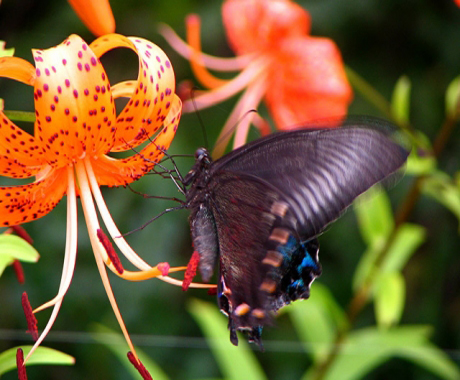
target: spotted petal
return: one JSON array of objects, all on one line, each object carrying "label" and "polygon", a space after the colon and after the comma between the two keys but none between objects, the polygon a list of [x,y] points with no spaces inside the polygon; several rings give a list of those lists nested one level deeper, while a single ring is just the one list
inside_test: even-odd
[{"label": "spotted petal", "polygon": [[[34,137],[18,127],[6,117],[4,113],[0,111],[0,174],[4,176],[15,178],[24,178],[34,176],[39,172],[44,161],[42,156],[43,152],[39,148]],[[6,77],[30,85],[34,84],[35,78],[35,68],[28,62],[20,58],[14,57],[4,57],[0,59],[0,77]]]},{"label": "spotted petal", "polygon": [[66,191],[67,181],[67,168],[53,171],[52,175],[47,176],[43,180],[30,184],[11,187],[0,187],[0,226],[6,226],[17,225],[37,219],[49,213],[57,204],[61,199]]},{"label": "spotted petal", "polygon": [[104,69],[99,61],[86,43],[78,35],[73,35],[56,47],[45,50],[34,50],[33,53],[36,64],[36,73],[37,77],[34,88],[34,93],[36,113],[35,134],[44,146],[47,161],[50,165],[61,166],[70,163],[86,154],[96,155],[108,152],[112,147],[115,130],[115,107],[110,91],[110,85]]},{"label": "spotted petal", "polygon": [[139,56],[139,74],[136,82],[127,82],[127,89],[132,95],[128,103],[119,115],[116,122],[117,129],[115,139],[115,145],[111,151],[121,151],[130,150],[145,141],[162,126],[171,108],[174,96],[175,86],[174,72],[168,58],[161,49],[149,41],[141,38],[127,37],[114,34],[98,38],[91,44],[91,48],[98,57],[113,48],[124,47],[131,49]]},{"label": "spotted petal", "polygon": [[181,114],[181,101],[175,94],[170,110],[164,122],[164,126],[160,133],[143,149],[139,153],[124,159],[116,159],[106,156],[99,157],[97,165],[93,165],[96,176],[100,185],[115,186],[125,185],[134,181],[152,169],[155,163],[159,162],[163,155],[165,150],[167,150],[176,133]]},{"label": "spotted petal", "polygon": [[308,37],[289,38],[280,45],[276,59],[271,65],[268,77],[268,86],[269,90],[266,95],[267,104],[278,128],[287,128],[317,120],[321,118],[340,117],[346,114],[348,106],[352,99],[352,90],[349,84],[345,73],[340,51],[332,40],[326,38]]}]

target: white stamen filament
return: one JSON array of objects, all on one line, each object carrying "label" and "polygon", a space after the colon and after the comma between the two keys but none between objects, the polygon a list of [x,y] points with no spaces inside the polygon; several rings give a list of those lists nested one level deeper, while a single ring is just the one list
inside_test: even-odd
[{"label": "white stamen filament", "polygon": [[261,75],[260,78],[248,87],[244,94],[238,101],[224,125],[219,135],[214,151],[212,152],[212,156],[215,158],[221,157],[232,135],[232,131],[236,124],[238,124],[237,128],[238,140],[235,138],[235,145],[238,141],[240,145],[244,144],[249,126],[252,120],[252,115],[244,115],[249,111],[256,109],[262,98],[266,90],[265,78]]},{"label": "white stamen filament", "polygon": [[[207,68],[223,72],[243,70],[253,59],[253,55],[243,55],[231,58],[223,58],[217,57],[200,52],[198,52],[199,56],[199,59]],[[172,28],[162,23],[159,28],[159,32],[166,40],[176,52],[188,60],[190,60],[194,51],[194,49],[190,46],[177,35]]]},{"label": "white stamen filament", "polygon": [[96,211],[94,205],[86,170],[82,161],[76,163],[76,171],[80,189],[80,196],[86,222],[91,243],[98,268],[105,290],[113,310],[121,329],[130,349],[137,358],[136,352],[132,343],[124,322],[119,309],[109,281],[105,265],[108,261],[107,252],[97,236],[97,230],[100,229]]},{"label": "white stamen filament", "polygon": [[142,270],[149,270],[153,268],[139,257],[122,236],[115,223],[113,220],[102,195],[91,165],[88,159],[84,161],[86,171],[94,198],[101,216],[108,231],[113,240],[122,253],[133,265]]},{"label": "white stamen filament", "polygon": [[198,110],[206,108],[223,101],[243,90],[246,87],[252,82],[258,80],[259,75],[264,72],[268,64],[268,59],[265,57],[261,57],[252,63],[233,79],[223,86],[207,91],[202,94],[197,96],[193,100],[188,100],[184,102],[183,109],[184,112],[194,112]]},{"label": "white stamen filament", "polygon": [[27,356],[24,361],[24,365],[36,349],[41,343],[49,332],[55,321],[61,306],[63,298],[69,288],[74,271],[77,252],[77,207],[75,187],[75,179],[73,169],[72,167],[68,167],[67,172],[68,172],[67,201],[67,215],[66,238],[66,242],[64,264],[60,285],[57,296],[53,299],[35,310],[34,312],[37,312],[47,307],[54,305],[54,307],[50,317],[44,329]]}]

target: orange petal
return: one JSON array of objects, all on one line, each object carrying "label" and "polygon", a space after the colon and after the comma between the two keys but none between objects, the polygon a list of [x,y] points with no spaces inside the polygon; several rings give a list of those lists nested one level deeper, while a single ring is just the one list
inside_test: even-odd
[{"label": "orange petal", "polygon": [[128,103],[119,115],[117,121],[116,143],[112,151],[120,151],[129,150],[145,141],[161,127],[171,107],[175,90],[175,81],[174,72],[169,59],[159,47],[147,40],[141,38],[127,37],[119,35],[109,35],[98,39],[91,44],[93,51],[99,56],[116,47],[128,47],[139,55],[139,72],[136,86],[133,90],[133,94]]},{"label": "orange petal", "polygon": [[29,62],[17,57],[2,57],[0,60],[0,77],[5,77],[10,78],[29,85],[33,85],[33,82],[35,78],[35,68]]},{"label": "orange petal", "polygon": [[267,104],[278,128],[283,129],[296,126],[320,119],[334,117],[342,117],[346,114],[353,95],[345,73],[340,51],[332,40],[324,38],[304,37],[286,39],[280,46],[276,61],[272,64],[268,78],[268,86],[270,90],[266,96]]},{"label": "orange petal", "polygon": [[271,50],[276,49],[277,44],[284,39],[294,36],[307,35],[310,30],[311,22],[309,14],[299,5],[289,0],[227,0],[222,7],[222,13],[223,21],[228,40],[230,45],[236,54],[240,55],[257,51],[262,52],[268,49]]},{"label": "orange petal", "polygon": [[45,50],[34,50],[33,54],[36,64],[36,73],[37,77],[34,87],[34,93],[36,113],[35,136],[39,139],[45,150],[47,160],[52,166],[65,165],[81,158],[85,154],[96,155],[106,153],[112,148],[115,129],[114,124],[116,119],[114,102],[111,95],[110,86],[106,73],[99,60],[84,41],[78,35],[72,35],[59,46]]},{"label": "orange petal", "polygon": [[201,46],[200,33],[201,25],[200,18],[196,15],[192,14],[186,18],[187,35],[187,41],[192,49],[190,59],[190,63],[195,76],[201,83],[203,85],[209,88],[214,88],[222,86],[230,81],[220,79],[214,76],[206,69],[201,57]]},{"label": "orange petal", "polygon": [[20,224],[40,218],[50,212],[57,204],[65,193],[67,184],[67,168],[55,171],[44,179],[34,183],[26,185],[7,187],[0,187],[0,226],[8,226]]},{"label": "orange petal", "polygon": [[106,156],[99,157],[93,166],[94,172],[98,180],[99,185],[115,186],[119,186],[128,184],[139,178],[152,169],[155,164],[160,161],[164,154],[163,152],[168,149],[174,137],[177,130],[182,108],[180,99],[175,95],[169,114],[166,117],[163,128],[159,134],[153,139],[152,143],[149,144],[137,154],[125,159],[116,159]]},{"label": "orange petal", "polygon": [[115,20],[108,0],[68,0],[74,10],[91,32],[97,36],[98,36],[115,32]]},{"label": "orange petal", "polygon": [[13,123],[0,111],[0,174],[4,176],[15,178],[25,178],[35,176],[42,168],[45,163],[42,150],[34,137],[18,127]]}]

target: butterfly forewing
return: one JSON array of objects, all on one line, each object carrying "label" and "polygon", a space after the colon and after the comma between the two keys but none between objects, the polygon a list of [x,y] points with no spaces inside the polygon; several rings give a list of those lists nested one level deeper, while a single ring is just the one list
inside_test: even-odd
[{"label": "butterfly forewing", "polygon": [[214,163],[212,171],[227,170],[251,174],[268,182],[287,198],[296,215],[299,234],[305,237],[312,237],[317,235],[331,222],[338,218],[343,211],[360,194],[376,183],[381,181],[399,169],[407,158],[408,152],[397,143],[391,140],[388,135],[378,130],[359,127],[348,127],[318,130],[302,130],[272,135],[265,139],[260,139],[233,152]]}]

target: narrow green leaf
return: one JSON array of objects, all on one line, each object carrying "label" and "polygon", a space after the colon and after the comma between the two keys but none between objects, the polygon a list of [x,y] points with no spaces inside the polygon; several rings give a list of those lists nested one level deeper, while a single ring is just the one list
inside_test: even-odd
[{"label": "narrow green leaf", "polygon": [[[30,365],[71,365],[75,364],[75,359],[71,356],[62,352],[47,347],[39,346],[28,361],[26,367]],[[15,347],[1,353],[0,356],[0,376],[9,371],[16,369],[16,352],[19,347]],[[21,346],[24,353],[24,358],[31,351],[32,346]]]},{"label": "narrow green leaf", "polygon": [[347,324],[344,312],[334,299],[330,291],[323,285],[316,283],[312,285],[310,298],[304,302],[296,302],[284,308],[289,315],[306,351],[312,358],[316,362],[320,362],[326,357],[330,350],[335,339],[336,333],[339,328],[341,329]]},{"label": "narrow green leaf", "polygon": [[403,75],[398,80],[393,91],[391,103],[391,108],[393,116],[399,125],[405,126],[409,124],[410,102],[410,97],[411,85],[410,81],[408,77]]},{"label": "narrow green leaf", "polygon": [[419,246],[425,241],[426,235],[426,229],[419,225],[406,223],[399,227],[395,237],[382,262],[380,271],[383,273],[400,272],[404,267],[410,258],[416,251]]},{"label": "narrow green leaf", "polygon": [[6,267],[12,264],[14,260],[11,256],[3,255],[0,254],[0,278],[3,273]]},{"label": "narrow green leaf", "polygon": [[387,273],[381,275],[375,285],[374,297],[375,303],[375,312],[378,326],[381,327],[388,328],[399,323],[404,308],[405,298],[405,282],[403,277],[400,272],[393,272]]},{"label": "narrow green leaf", "polygon": [[460,220],[460,190],[447,174],[438,171],[423,181],[422,189],[423,193],[428,194],[446,207]]},{"label": "narrow green leaf", "polygon": [[456,380],[460,379],[460,369],[450,358],[447,354],[437,347],[429,342],[425,342],[424,347],[402,347],[397,354],[399,356],[415,363],[443,379],[450,380]]},{"label": "narrow green leaf", "polygon": [[[328,380],[355,380],[363,378],[376,367],[394,357],[399,357],[407,359],[442,377],[447,380],[452,380],[460,378],[460,372],[453,362],[439,349],[431,344],[428,339],[431,328],[424,326],[406,326],[385,330],[381,330],[374,328],[369,328],[356,331],[350,334],[348,338],[341,346],[341,350],[323,379]],[[303,380],[312,379],[315,370],[310,370],[304,375]],[[432,355],[428,361],[423,360],[430,355]]]},{"label": "narrow green leaf", "polygon": [[363,239],[367,245],[373,245],[381,243],[382,239],[386,239],[394,228],[394,224],[393,215],[389,198],[385,191],[378,187],[373,187],[359,197],[356,203],[354,201],[354,209],[357,217],[360,230]]},{"label": "narrow green leaf", "polygon": [[460,76],[458,76],[450,83],[446,91],[445,101],[446,107],[446,115],[451,118],[455,119],[459,113],[460,101]]},{"label": "narrow green leaf", "polygon": [[189,311],[200,327],[208,343],[225,378],[230,380],[251,379],[267,379],[255,356],[245,339],[240,337],[238,347],[233,346],[229,340],[228,321],[218,310],[214,305],[195,299],[189,303]]},{"label": "narrow green leaf", "polygon": [[[94,323],[91,328],[92,330],[91,334],[92,338],[110,350],[119,360],[134,379],[139,379],[139,373],[129,361],[127,357],[128,348],[126,342],[122,334],[116,332],[103,325]],[[151,358],[140,349],[136,348],[136,352],[141,362],[155,380],[168,380],[169,378],[160,367],[159,365],[154,362]]]},{"label": "narrow green leaf", "polygon": [[37,262],[39,258],[39,255],[35,248],[23,239],[15,235],[7,234],[2,234],[0,237],[0,256],[7,256],[26,262]]}]

